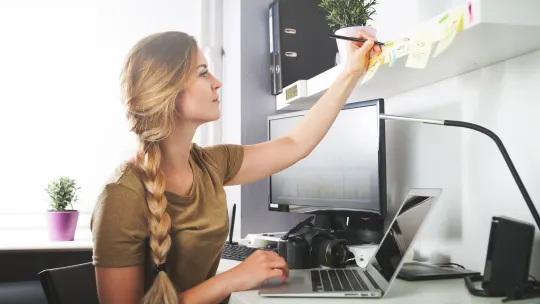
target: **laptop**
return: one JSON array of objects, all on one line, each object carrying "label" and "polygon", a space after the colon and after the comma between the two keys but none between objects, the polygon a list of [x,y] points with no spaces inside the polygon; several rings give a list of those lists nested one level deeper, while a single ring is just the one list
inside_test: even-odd
[{"label": "laptop", "polygon": [[265,297],[322,297],[381,298],[387,293],[403,264],[403,258],[408,252],[418,232],[433,206],[438,200],[442,191],[441,189],[410,189],[379,245],[365,268],[356,267],[349,267],[341,269],[322,268],[310,269],[296,269],[290,270],[289,277],[283,284],[279,279],[271,279],[259,288],[259,295]]}]

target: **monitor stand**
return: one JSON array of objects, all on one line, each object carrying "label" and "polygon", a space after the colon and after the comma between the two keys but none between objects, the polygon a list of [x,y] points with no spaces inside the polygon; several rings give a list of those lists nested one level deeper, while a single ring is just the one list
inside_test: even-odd
[{"label": "monitor stand", "polygon": [[327,215],[326,214],[316,214],[314,222],[314,226],[329,230],[336,238],[346,240],[349,245],[379,244],[384,234],[384,220],[380,218],[368,218],[361,216]]}]

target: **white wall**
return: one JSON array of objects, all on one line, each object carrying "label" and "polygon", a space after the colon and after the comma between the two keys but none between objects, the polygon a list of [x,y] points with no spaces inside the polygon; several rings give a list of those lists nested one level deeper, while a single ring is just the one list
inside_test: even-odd
[{"label": "white wall", "polygon": [[[427,254],[434,252],[449,254],[453,261],[483,272],[491,217],[497,215],[504,215],[534,223],[523,199],[495,144],[487,137],[477,132],[455,128],[397,122],[387,122],[387,149],[388,189],[391,208],[395,208],[410,187],[440,187],[444,189],[441,202],[428,222],[420,249]],[[540,105],[538,101],[540,94],[540,50],[492,66],[386,99],[386,113],[400,115],[469,121],[491,129],[501,137],[536,206],[540,209],[540,160],[538,156],[540,149],[536,134],[540,127]],[[408,1],[388,1],[379,3],[379,13],[372,24],[379,29],[379,38],[386,40],[411,25],[431,17],[461,2],[448,0],[435,2],[426,0]],[[538,228],[537,239],[532,261],[532,274],[540,274]]]},{"label": "white wall", "polygon": [[[223,32],[222,33],[223,4],[223,0],[200,0],[190,2],[195,6],[201,5],[201,10],[200,14],[201,20],[200,36],[199,45],[205,54],[207,61],[209,65],[209,69],[218,79],[222,79],[223,75],[222,64],[222,54],[223,44],[222,40]],[[196,133],[195,141],[202,146],[207,146],[222,142],[222,118],[215,121],[207,123],[199,127]],[[223,94],[220,89],[217,94]]]},{"label": "white wall", "polygon": [[[77,179],[82,187],[79,209],[85,212],[79,222],[79,227],[88,228],[88,216],[104,181],[119,163],[132,155],[136,146],[135,137],[130,134],[120,98],[119,75],[126,54],[136,41],[153,32],[172,30],[186,31],[201,39],[201,2],[188,0],[128,1],[110,1],[27,0],[25,1],[0,1],[0,35],[2,39],[0,53],[1,112],[0,127],[2,134],[0,157],[2,161],[2,173],[0,177],[0,231],[11,228],[21,233],[35,227],[44,233],[45,221],[44,213],[49,204],[44,189],[50,180],[61,175],[67,175]],[[43,236],[32,232],[37,239]],[[85,228],[76,232],[85,234]]]},{"label": "white wall", "polygon": [[394,38],[398,36],[408,29],[412,28],[420,22],[429,19],[434,16],[439,14],[444,11],[465,2],[462,0],[440,0],[436,1],[428,0],[407,0],[405,1],[393,0],[380,1],[376,6],[376,12],[370,24],[377,30],[377,38],[383,41]]},{"label": "white wall", "polygon": [[[241,74],[242,69],[241,50],[241,0],[228,0],[223,2],[222,28],[223,38],[223,84],[221,92],[222,100],[221,106],[222,108],[222,139],[224,143],[237,144],[241,144],[241,116],[242,112],[241,101]],[[235,225],[233,235],[235,239],[241,238],[241,186],[234,186],[232,187],[226,187],[227,200],[229,212],[231,214],[233,205],[236,204],[236,210]]]},{"label": "white wall", "polygon": [[[469,130],[437,126],[387,122],[387,138],[389,191],[395,205],[408,187],[440,187],[444,188],[441,204],[434,213],[428,229],[431,242],[427,249],[450,254],[456,261],[478,269],[483,269],[491,216],[504,215],[535,223],[503,159],[494,143],[482,134]],[[536,102],[540,93],[540,50],[514,59],[387,99],[386,112],[392,114],[469,121],[489,128],[501,137],[536,206],[540,209],[540,161],[537,156],[540,146],[535,139],[540,123],[537,118],[540,113],[540,105]],[[535,254],[534,271],[539,272],[539,255]]]},{"label": "white wall", "polygon": [[[505,164],[496,147],[487,137],[472,131],[446,127],[395,122],[387,122],[387,167],[390,208],[395,209],[410,187],[439,187],[444,189],[440,203],[428,221],[419,248],[427,254],[435,252],[451,255],[453,261],[477,270],[483,270],[491,217],[495,215],[506,215],[533,223],[525,204]],[[386,99],[386,112],[398,115],[424,116],[433,118],[463,120],[479,124],[491,129],[501,137],[533,199],[540,209],[540,160],[537,156],[540,149],[535,132],[540,129],[540,105],[537,101],[540,94],[540,52],[535,52],[441,82]],[[240,124],[242,102],[239,98],[243,84],[235,82],[241,79],[240,28],[240,16],[234,15],[234,7],[240,7],[240,0],[225,1],[225,8],[229,3],[229,15],[224,22],[225,65],[223,138],[225,142],[239,142],[241,133],[251,132],[251,126]],[[462,2],[454,0],[439,1],[421,0],[385,0],[378,5],[378,13],[373,23],[378,30],[380,40],[388,39],[408,28]],[[532,273],[538,276],[540,272],[539,245],[537,240],[533,257]],[[259,86],[266,86],[266,76],[257,78],[251,77],[248,83]],[[250,35],[262,33],[258,26]],[[255,103],[260,102],[259,97],[246,100]],[[264,14],[262,7],[259,13],[262,21]],[[255,203],[247,200],[244,204]],[[264,193],[258,193],[264,198]]]}]

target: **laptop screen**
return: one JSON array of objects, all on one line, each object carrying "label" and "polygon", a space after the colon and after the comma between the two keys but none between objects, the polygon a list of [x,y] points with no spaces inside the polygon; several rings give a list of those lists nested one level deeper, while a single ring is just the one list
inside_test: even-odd
[{"label": "laptop screen", "polygon": [[433,203],[438,198],[435,196],[427,196],[413,195],[409,194],[399,211],[399,215],[395,218],[371,262],[375,269],[385,278],[387,282],[390,282],[394,275],[408,249]]}]

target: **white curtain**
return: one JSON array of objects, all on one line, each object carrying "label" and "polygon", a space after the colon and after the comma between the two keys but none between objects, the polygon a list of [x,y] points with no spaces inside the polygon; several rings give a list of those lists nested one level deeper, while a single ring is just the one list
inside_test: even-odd
[{"label": "white curtain", "polygon": [[[201,20],[201,35],[199,44],[205,55],[209,64],[209,69],[218,79],[222,79],[222,31],[222,12],[222,0],[201,0],[202,9]],[[207,146],[222,143],[222,136],[221,129],[222,119],[202,125],[197,132],[194,141],[203,146]]]}]

